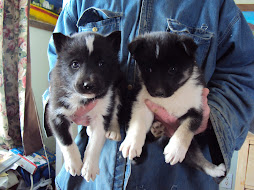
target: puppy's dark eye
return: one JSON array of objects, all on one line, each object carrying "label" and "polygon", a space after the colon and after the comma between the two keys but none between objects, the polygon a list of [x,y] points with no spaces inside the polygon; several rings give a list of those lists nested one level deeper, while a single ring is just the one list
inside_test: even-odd
[{"label": "puppy's dark eye", "polygon": [[177,72],[177,68],[175,67],[170,67],[168,71],[168,74],[173,75]]},{"label": "puppy's dark eye", "polygon": [[98,63],[99,68],[100,67],[104,66],[105,63],[104,60],[100,60]]},{"label": "puppy's dark eye", "polygon": [[153,68],[149,67],[147,69],[146,67],[146,72],[151,73],[152,73],[152,69]]},{"label": "puppy's dark eye", "polygon": [[80,63],[77,61],[72,61],[71,66],[71,68],[75,69],[79,69],[80,67]]}]

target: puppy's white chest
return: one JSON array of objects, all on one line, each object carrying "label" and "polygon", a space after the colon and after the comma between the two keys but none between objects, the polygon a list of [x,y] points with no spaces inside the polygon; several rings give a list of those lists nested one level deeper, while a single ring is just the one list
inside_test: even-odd
[{"label": "puppy's white chest", "polygon": [[203,87],[201,86],[194,86],[188,83],[176,91],[173,95],[167,98],[152,97],[148,92],[145,86],[143,86],[141,91],[138,96],[138,101],[144,102],[147,98],[148,99],[157,104],[165,108],[169,114],[171,114],[177,117],[179,117],[185,114],[191,108],[193,108],[200,109],[200,108],[202,104],[202,93]]}]

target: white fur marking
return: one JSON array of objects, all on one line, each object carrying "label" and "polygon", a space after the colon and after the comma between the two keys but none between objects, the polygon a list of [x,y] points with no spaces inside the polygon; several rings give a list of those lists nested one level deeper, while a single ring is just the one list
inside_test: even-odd
[{"label": "white fur marking", "polygon": [[93,49],[94,36],[92,35],[88,36],[86,38],[86,45],[88,49],[89,53],[89,55],[92,53]]},{"label": "white fur marking", "polygon": [[155,54],[157,59],[158,59],[159,53],[159,47],[158,43],[156,43],[156,47]]},{"label": "white fur marking", "polygon": [[61,123],[61,119],[57,117],[56,117],[55,121],[55,125],[59,125]]}]

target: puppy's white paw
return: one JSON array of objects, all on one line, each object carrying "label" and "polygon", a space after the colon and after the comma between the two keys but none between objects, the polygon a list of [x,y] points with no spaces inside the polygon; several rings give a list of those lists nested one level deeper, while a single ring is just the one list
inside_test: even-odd
[{"label": "puppy's white paw", "polygon": [[66,171],[70,173],[73,176],[80,175],[81,173],[81,169],[83,165],[83,163],[81,159],[80,154],[73,154],[75,155],[66,156],[64,157],[65,163],[65,167]]},{"label": "puppy's white paw", "polygon": [[166,163],[171,163],[169,164],[173,165],[179,162],[181,163],[184,159],[187,152],[188,148],[187,148],[181,144],[179,140],[173,136],[170,140],[167,146],[166,146],[164,150],[165,160]]},{"label": "puppy's white paw", "polygon": [[90,178],[93,182],[95,179],[97,174],[98,176],[99,174],[99,166],[98,161],[93,160],[92,162],[90,159],[86,159],[85,161],[84,159],[84,164],[82,168],[81,173],[82,177],[88,182],[90,181]]},{"label": "puppy's white paw", "polygon": [[105,137],[111,140],[118,141],[122,140],[121,139],[121,135],[120,132],[112,131],[107,131],[105,136],[107,136]]},{"label": "puppy's white paw", "polygon": [[143,144],[144,146],[144,140],[142,144],[142,140],[137,138],[136,139],[134,138],[125,138],[125,139],[122,143],[119,149],[119,151],[122,151],[122,154],[124,158],[130,157],[128,158],[131,160],[136,157],[140,157],[142,150]]},{"label": "puppy's white paw", "polygon": [[208,168],[204,168],[205,172],[209,175],[213,177],[220,177],[225,176],[226,170],[226,168],[224,164],[222,162],[220,165],[216,166],[212,169]]},{"label": "puppy's white paw", "polygon": [[64,159],[65,163],[65,167],[66,171],[70,173],[73,176],[80,175],[82,166],[83,164],[82,162],[80,153],[78,148],[76,144],[74,143],[68,146],[65,146],[58,142],[59,145],[63,154]]}]

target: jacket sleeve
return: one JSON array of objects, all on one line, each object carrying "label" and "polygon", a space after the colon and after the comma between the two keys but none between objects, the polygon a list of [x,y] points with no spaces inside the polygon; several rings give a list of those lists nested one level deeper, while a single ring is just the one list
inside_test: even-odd
[{"label": "jacket sleeve", "polygon": [[[221,12],[221,17],[227,18],[226,22],[220,21],[222,26],[222,23],[229,23],[227,27],[223,26],[223,30],[219,28],[218,34],[218,41],[217,45],[218,47],[216,59],[216,65],[214,73],[208,84],[208,88],[210,89],[210,93],[208,97],[208,103],[211,109],[210,119],[220,147],[226,166],[227,170],[229,170],[233,152],[240,149],[247,135],[253,117],[254,109],[254,40],[253,35],[245,19],[240,10],[236,7],[234,7],[234,15],[225,10]],[[232,16],[230,20],[228,16]]]}]

